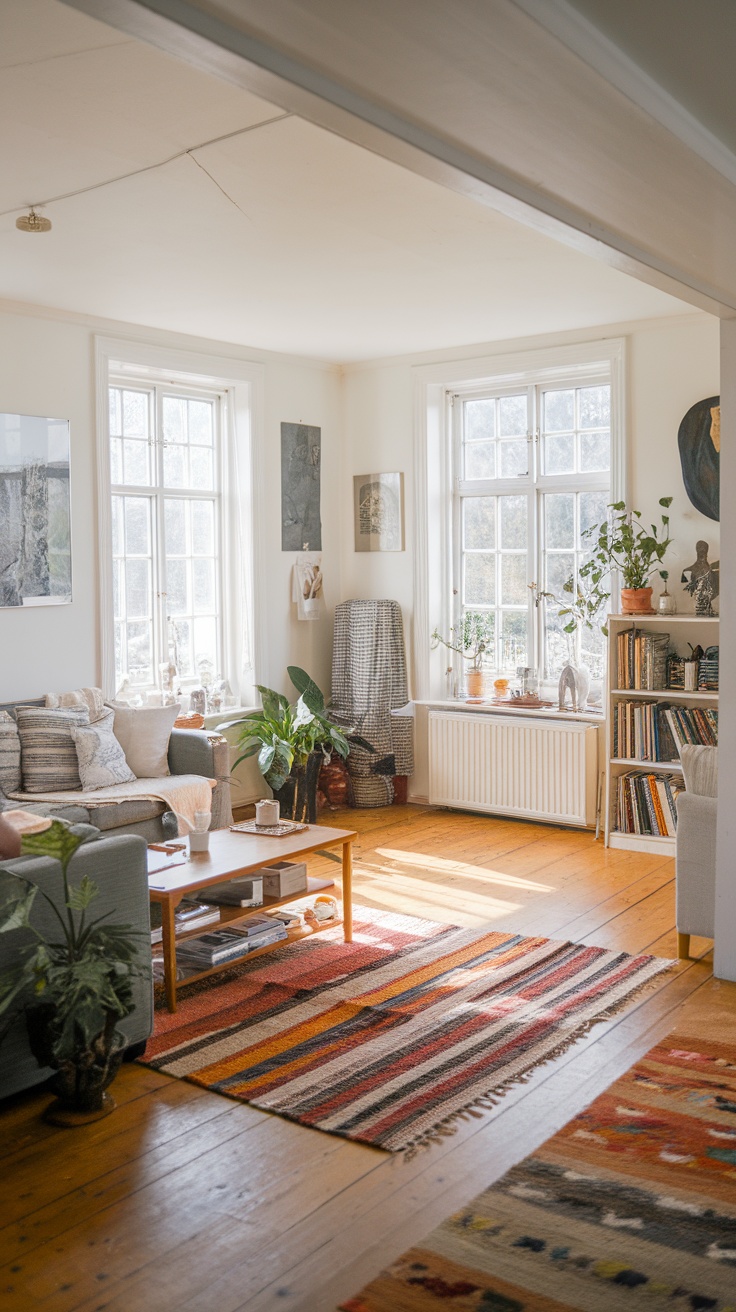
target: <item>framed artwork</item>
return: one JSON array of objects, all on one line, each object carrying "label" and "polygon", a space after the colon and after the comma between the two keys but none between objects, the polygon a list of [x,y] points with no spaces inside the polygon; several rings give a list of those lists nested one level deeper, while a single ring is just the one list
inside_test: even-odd
[{"label": "framed artwork", "polygon": [[702,514],[715,521],[719,521],[720,461],[720,396],[711,396],[698,402],[690,408],[681,421],[678,432],[678,442],[683,480],[689,500]]},{"label": "framed artwork", "polygon": [[404,475],[399,472],[370,474],[354,476],[354,527],[356,551],[404,551]]},{"label": "framed artwork", "polygon": [[0,414],[0,607],[30,607],[71,603],[70,447],[69,422],[65,420],[15,414]]},{"label": "framed artwork", "polygon": [[319,427],[297,423],[281,423],[282,551],[321,551],[320,483],[321,469],[321,431]]}]

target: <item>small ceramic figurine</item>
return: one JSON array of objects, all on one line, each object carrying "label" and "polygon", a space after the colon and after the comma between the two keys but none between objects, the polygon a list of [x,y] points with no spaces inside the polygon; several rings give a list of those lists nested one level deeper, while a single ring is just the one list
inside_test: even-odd
[{"label": "small ceramic figurine", "polygon": [[695,614],[702,616],[711,616],[715,614],[712,603],[719,593],[720,561],[709,563],[708,558],[709,543],[701,540],[696,543],[696,559],[691,566],[684,568],[680,581],[686,585],[686,591],[695,597]]}]

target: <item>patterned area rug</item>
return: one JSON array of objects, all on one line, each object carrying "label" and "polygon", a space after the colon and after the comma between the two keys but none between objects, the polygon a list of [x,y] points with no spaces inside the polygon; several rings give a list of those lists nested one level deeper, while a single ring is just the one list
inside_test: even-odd
[{"label": "patterned area rug", "polygon": [[651,1051],[579,1116],[464,1209],[437,1228],[420,1247],[410,1251],[355,1298],[342,1305],[346,1312],[499,1312],[624,1312],[732,1312],[736,1306],[736,1054],[734,1047],[679,1035]]},{"label": "patterned area rug", "polygon": [[663,959],[477,928],[468,929],[362,909],[353,944],[343,944],[341,928],[309,938],[238,967],[237,978],[201,989],[194,997],[184,994],[177,1014],[158,1011],[156,1034],[146,1050],[145,1064],[310,1126],[396,1152],[434,1139],[465,1108],[492,1106],[504,1088],[568,1046],[671,964]]}]

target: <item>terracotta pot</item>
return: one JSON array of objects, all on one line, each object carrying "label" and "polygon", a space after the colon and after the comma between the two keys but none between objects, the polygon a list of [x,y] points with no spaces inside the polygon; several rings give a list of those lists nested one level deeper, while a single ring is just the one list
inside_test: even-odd
[{"label": "terracotta pot", "polygon": [[635,589],[621,588],[621,608],[623,614],[653,614],[654,610],[651,603],[652,593],[652,586]]},{"label": "terracotta pot", "polygon": [[472,668],[467,670],[466,677],[467,696],[475,698],[482,697],[483,693],[484,677],[484,671]]}]

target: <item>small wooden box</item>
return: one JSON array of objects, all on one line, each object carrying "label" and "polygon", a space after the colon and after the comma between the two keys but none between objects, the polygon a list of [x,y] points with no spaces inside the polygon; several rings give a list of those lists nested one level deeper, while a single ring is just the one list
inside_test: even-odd
[{"label": "small wooden box", "polygon": [[292,896],[297,896],[308,891],[306,863],[282,861],[262,868],[264,898],[282,898]]}]

